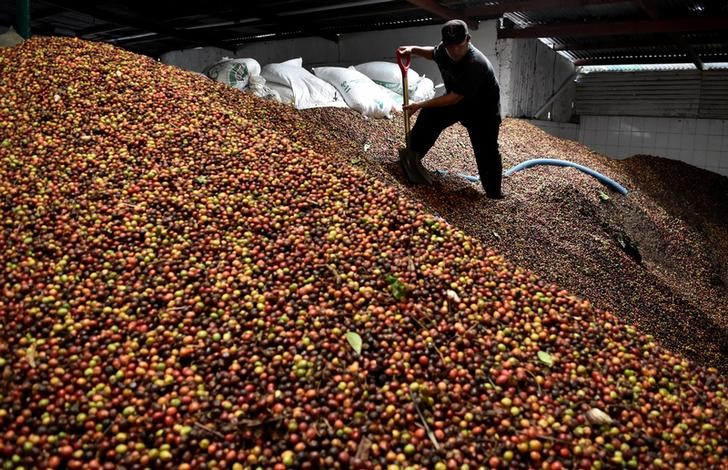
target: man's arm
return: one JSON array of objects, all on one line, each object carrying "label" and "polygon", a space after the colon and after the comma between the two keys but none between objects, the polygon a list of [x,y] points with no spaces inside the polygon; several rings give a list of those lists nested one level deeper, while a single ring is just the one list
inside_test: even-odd
[{"label": "man's arm", "polygon": [[[411,103],[402,108],[407,112],[412,114],[421,108],[428,107],[440,107],[453,105],[462,100],[463,95],[451,92],[446,94],[426,101],[415,103]],[[408,46],[402,46],[398,48],[397,52],[403,55],[413,54],[430,60],[434,60],[434,47]]]},{"label": "man's arm", "polygon": [[430,60],[434,60],[434,47],[428,46],[400,46],[397,50],[400,54],[405,55],[409,55],[413,54]]},{"label": "man's arm", "polygon": [[444,95],[428,100],[410,104],[404,107],[405,110],[411,114],[422,108],[442,107],[456,104],[463,99],[463,95],[457,93],[451,92]]}]

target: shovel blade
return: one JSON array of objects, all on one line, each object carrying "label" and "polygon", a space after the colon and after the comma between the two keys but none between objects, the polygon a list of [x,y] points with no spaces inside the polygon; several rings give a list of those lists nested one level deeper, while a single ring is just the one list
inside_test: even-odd
[{"label": "shovel blade", "polygon": [[399,163],[409,182],[413,184],[429,184],[432,182],[432,178],[427,169],[422,165],[418,155],[408,148],[399,149]]}]

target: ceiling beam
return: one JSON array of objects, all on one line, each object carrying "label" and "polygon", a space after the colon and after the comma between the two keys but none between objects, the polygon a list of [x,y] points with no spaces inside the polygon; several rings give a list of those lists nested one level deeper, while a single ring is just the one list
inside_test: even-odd
[{"label": "ceiling beam", "polygon": [[[283,38],[288,39],[311,36],[311,32],[296,30],[298,31],[280,32],[272,33],[261,38],[257,38],[253,36],[224,39],[223,41],[229,44],[226,48],[237,47],[257,42],[276,40]],[[346,33],[365,32],[388,30],[413,26],[439,25],[442,22],[432,19],[419,22],[415,24],[401,24],[395,25],[379,23],[370,24],[368,23],[361,23],[354,26],[348,26],[345,30]],[[340,30],[334,27],[328,28],[322,29],[322,33],[330,32],[335,33]]]},{"label": "ceiling beam", "polygon": [[642,34],[667,33],[677,33],[722,30],[728,29],[728,16],[719,16],[715,17],[701,17],[649,20],[556,23],[520,28],[499,28],[497,34],[499,39],[508,38],[534,38],[567,37],[605,36],[621,34],[633,35]]},{"label": "ceiling beam", "polygon": [[128,29],[126,26],[122,26],[115,24],[105,23],[103,24],[99,24],[86,28],[76,31],[76,35],[80,38],[85,39],[89,39],[92,37],[99,35],[104,35],[119,31],[121,30]]},{"label": "ceiling beam", "polygon": [[329,3],[328,5],[307,7],[295,9],[291,9],[287,8],[283,9],[279,8],[278,16],[296,16],[311,13],[317,13],[342,10],[359,7],[370,7],[373,5],[379,4],[392,3],[394,0],[358,0],[353,2],[343,3]]},{"label": "ceiling beam", "polygon": [[153,33],[174,38],[189,43],[190,45],[205,46],[213,46],[221,48],[227,47],[222,42],[218,41],[205,39],[206,35],[200,35],[163,26],[159,23],[142,19],[138,16],[132,18],[103,10],[85,2],[73,1],[56,4],[68,10],[88,15],[106,22],[138,29],[147,33]]},{"label": "ceiling beam", "polygon": [[676,37],[677,41],[680,46],[688,55],[698,70],[703,70],[705,69],[703,61],[692,46],[680,37]]},{"label": "ceiling beam", "polygon": [[458,19],[465,21],[470,29],[477,30],[478,28],[478,22],[461,10],[455,10],[445,7],[435,0],[406,0],[411,4],[423,9],[437,16],[447,20]]},{"label": "ceiling beam", "polygon": [[[243,14],[256,15],[258,21],[250,21],[248,26],[253,26],[261,30],[261,38],[250,37],[243,40],[237,38],[223,39],[225,43],[243,44],[251,42],[262,41],[285,38],[304,37],[320,37],[338,44],[342,32],[349,32],[350,28],[345,25],[341,27],[336,26],[342,21],[350,21],[360,17],[372,17],[371,5],[378,5],[377,13],[394,18],[400,17],[402,13],[406,13],[417,10],[411,6],[403,6],[392,0],[358,0],[353,2],[337,4],[331,4],[317,7],[293,9],[281,9],[276,3],[278,11],[274,12],[268,7],[250,9],[246,8],[216,13],[219,18],[233,19],[238,18]],[[248,23],[246,19],[241,22]]]},{"label": "ceiling beam", "polygon": [[[584,59],[577,59],[573,62],[575,66],[600,65],[615,65],[638,64],[657,64],[680,63],[692,63],[691,58],[686,54],[682,53],[674,56],[647,56],[611,57],[599,57]],[[728,55],[711,54],[704,56],[706,62],[724,62],[728,59]]]},{"label": "ceiling beam", "polygon": [[491,5],[487,5],[468,7],[464,9],[464,14],[470,17],[498,17],[503,14],[513,12],[540,11],[555,8],[579,7],[591,5],[599,5],[617,3],[630,3],[632,0],[520,0],[522,1],[507,2]]},{"label": "ceiling beam", "polygon": [[[668,36],[672,41],[677,43],[688,55],[692,60],[698,70],[704,70],[704,65],[702,61],[691,45],[680,36],[671,32]],[[661,16],[659,7],[654,0],[639,0],[640,7],[648,16],[654,20],[660,19]]]},{"label": "ceiling beam", "polygon": [[[616,49],[640,47],[663,46],[672,44],[666,44],[664,39],[658,36],[653,37],[629,38],[619,39],[605,38],[605,41],[591,42],[572,42],[561,44],[553,44],[551,48],[555,51],[595,50]],[[709,44],[717,42],[714,38],[696,38],[690,42],[693,44]]]},{"label": "ceiling beam", "polygon": [[64,13],[65,9],[60,7],[52,6],[42,8],[40,7],[36,7],[34,2],[31,2],[31,16],[33,22],[45,20],[56,16]]}]

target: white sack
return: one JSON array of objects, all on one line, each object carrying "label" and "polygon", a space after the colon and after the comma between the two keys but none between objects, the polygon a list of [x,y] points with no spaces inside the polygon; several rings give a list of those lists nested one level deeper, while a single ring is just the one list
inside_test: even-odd
[{"label": "white sack", "polygon": [[348,68],[338,67],[319,67],[312,69],[315,75],[333,85],[341,94],[344,100],[350,107],[366,116],[379,118],[390,117],[396,105],[389,95],[383,91],[379,86],[366,76],[352,67]]},{"label": "white sack", "polygon": [[414,102],[418,102],[425,101],[431,99],[435,97],[435,89],[434,82],[428,78],[422,77],[414,91],[410,93],[410,101]]},{"label": "white sack", "polygon": [[258,61],[252,58],[232,58],[228,60],[235,63],[239,63],[246,66],[248,70],[250,76],[260,75],[261,67]]},{"label": "white sack", "polygon": [[266,80],[262,76],[258,75],[252,75],[250,78],[248,87],[245,90],[261,98],[274,100],[280,102],[281,100],[280,94],[266,85]]},{"label": "white sack", "polygon": [[347,106],[337,90],[330,84],[312,74],[302,67],[288,64],[268,64],[262,68],[261,75],[266,79],[270,86],[271,82],[288,86],[292,89],[294,97],[293,105],[298,109],[305,109],[319,107],[343,107]]},{"label": "white sack", "polygon": [[[394,91],[400,95],[403,93],[402,82],[402,74],[398,64],[390,62],[380,61],[373,61],[354,66],[354,68],[368,77],[376,83]],[[407,74],[408,84],[408,88],[411,94],[416,88],[418,83],[422,77],[410,67]]]},{"label": "white sack", "polygon": [[300,67],[302,67],[302,58],[298,57],[281,62],[281,64],[288,65],[292,65]]},{"label": "white sack", "polygon": [[225,59],[207,68],[204,73],[209,77],[221,83],[224,83],[233,87],[241,90],[247,86],[251,75],[259,75],[261,70],[260,65],[255,59],[249,58],[232,59],[224,58]]},{"label": "white sack", "polygon": [[282,103],[294,106],[295,102],[295,97],[293,91],[289,86],[280,84],[273,82],[267,82],[266,86],[279,96],[275,99]]},{"label": "white sack", "polygon": [[395,107],[394,110],[398,112],[402,112],[403,100],[403,96],[399,94],[392,90],[382,86],[375,83],[379,89],[386,93],[393,102]]}]

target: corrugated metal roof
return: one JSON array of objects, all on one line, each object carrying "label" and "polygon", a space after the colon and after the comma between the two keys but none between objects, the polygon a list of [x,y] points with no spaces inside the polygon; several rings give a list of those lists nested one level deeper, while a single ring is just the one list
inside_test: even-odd
[{"label": "corrugated metal roof", "polygon": [[[244,43],[258,40],[318,35],[336,41],[341,34],[440,23],[452,17],[463,17],[474,27],[482,20],[502,18],[502,25],[498,33],[500,38],[539,37],[577,65],[647,63],[659,61],[696,64],[728,61],[728,0],[485,0],[270,0],[259,2],[203,2],[188,0],[102,0],[94,2],[35,0],[31,2],[32,29],[38,34],[72,35],[92,40],[113,41],[120,46],[151,55],[158,55],[168,50],[202,46],[215,46],[233,49]],[[14,23],[15,2],[0,2],[0,24]]]},{"label": "corrugated metal roof", "polygon": [[599,4],[593,5],[557,7],[545,10],[525,11],[511,12],[504,15],[518,25],[524,27],[531,26],[535,24],[551,24],[557,21],[582,21],[588,18],[597,18],[601,20],[611,20],[628,19],[640,15],[642,12],[640,8],[634,4],[630,3],[615,3],[613,4]]},{"label": "corrugated metal roof", "polygon": [[[676,63],[672,64],[636,64],[585,66],[579,68],[579,73],[584,74],[599,72],[630,72],[653,71],[669,72],[678,71],[686,71],[695,69],[694,64],[690,63]],[[712,63],[708,65],[707,70],[728,70],[728,62],[722,63]]]},{"label": "corrugated metal roof", "polygon": [[[728,35],[724,34],[728,27],[728,2],[715,0],[695,0],[691,1],[667,0],[654,0],[650,2],[610,2],[595,0],[576,2],[565,0],[562,7],[558,2],[550,2],[550,8],[506,13],[505,17],[514,23],[502,36],[524,36],[528,31],[541,32],[546,43],[551,45],[564,56],[578,65],[631,63],[684,62],[696,64],[728,61]],[[525,2],[535,7],[539,2]],[[504,6],[513,2],[503,1]]]}]

